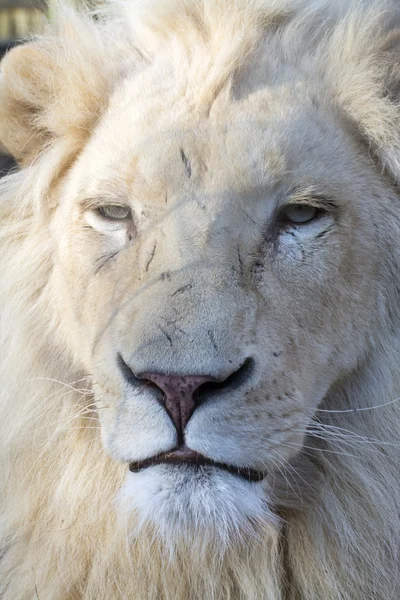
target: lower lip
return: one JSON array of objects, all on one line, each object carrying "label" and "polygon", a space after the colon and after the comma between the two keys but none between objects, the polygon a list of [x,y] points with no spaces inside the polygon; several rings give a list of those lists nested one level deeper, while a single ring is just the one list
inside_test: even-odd
[{"label": "lower lip", "polygon": [[249,482],[254,483],[262,481],[265,478],[266,474],[250,469],[233,467],[233,466],[223,464],[210,461],[206,463],[197,464],[191,461],[179,461],[158,460],[150,461],[150,460],[143,463],[131,463],[129,466],[129,470],[133,473],[137,473],[151,466],[164,465],[172,465],[177,466],[182,465],[189,466],[196,469],[204,469],[208,467],[218,468],[219,469],[228,472]]}]

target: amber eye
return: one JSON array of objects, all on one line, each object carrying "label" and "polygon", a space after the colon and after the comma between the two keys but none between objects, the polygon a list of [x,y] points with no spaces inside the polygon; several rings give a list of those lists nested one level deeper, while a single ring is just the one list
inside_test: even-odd
[{"label": "amber eye", "polygon": [[131,212],[128,206],[114,205],[105,205],[98,209],[99,214],[103,217],[110,220],[125,220],[131,217]]},{"label": "amber eye", "polygon": [[282,220],[288,223],[297,224],[305,224],[313,220],[320,214],[320,210],[318,208],[305,204],[293,204],[287,206],[281,213]]}]

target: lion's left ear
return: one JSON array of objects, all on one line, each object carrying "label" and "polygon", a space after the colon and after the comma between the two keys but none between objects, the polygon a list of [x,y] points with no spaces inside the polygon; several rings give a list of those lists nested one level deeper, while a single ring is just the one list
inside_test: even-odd
[{"label": "lion's left ear", "polygon": [[396,27],[390,30],[383,38],[381,45],[381,54],[384,63],[383,67],[387,71],[386,80],[386,89],[393,97],[400,100],[400,23],[398,23]]},{"label": "lion's left ear", "polygon": [[64,21],[63,30],[46,38],[14,48],[5,57],[1,63],[0,88],[0,141],[22,165],[29,165],[43,149],[56,138],[68,138],[78,146],[83,143],[101,114],[108,100],[114,79],[109,57],[93,26],[86,25],[70,16],[69,20]]},{"label": "lion's left ear", "polygon": [[400,184],[400,28],[396,22],[396,26],[383,37],[378,59],[381,66],[381,90],[382,94],[381,115],[379,126],[372,119],[371,128],[376,130],[376,134],[372,138],[373,143],[372,148],[380,158],[383,167],[390,172],[396,184]]},{"label": "lion's left ear", "polygon": [[376,99],[375,103],[377,114],[376,119],[372,118],[366,128],[370,139],[372,152],[377,155],[383,168],[390,174],[396,184],[400,184],[400,27],[398,21],[400,21],[399,14],[395,26],[390,28],[387,34],[382,37],[381,43],[376,55],[376,72],[375,81],[380,83],[380,97]]},{"label": "lion's left ear", "polygon": [[386,171],[396,184],[400,184],[400,10],[395,9],[396,14],[385,24],[381,21],[386,18],[385,13],[379,13],[375,10],[370,14],[361,13],[361,17],[357,11],[340,26],[329,44],[326,63],[331,74],[337,101],[369,149],[370,157],[375,158],[379,168]]}]

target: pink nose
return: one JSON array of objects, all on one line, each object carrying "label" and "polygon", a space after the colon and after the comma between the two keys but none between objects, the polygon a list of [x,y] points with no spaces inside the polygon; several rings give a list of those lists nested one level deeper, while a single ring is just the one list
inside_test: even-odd
[{"label": "pink nose", "polygon": [[205,383],[210,382],[216,382],[215,378],[208,376],[173,376],[154,373],[141,373],[140,379],[150,381],[163,391],[163,397],[160,401],[169,415],[177,430],[179,439],[182,440],[185,427],[196,407],[199,387]]}]

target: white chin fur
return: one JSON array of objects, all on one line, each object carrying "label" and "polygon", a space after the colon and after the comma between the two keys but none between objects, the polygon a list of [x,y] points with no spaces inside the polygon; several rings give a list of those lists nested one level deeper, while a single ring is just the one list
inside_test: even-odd
[{"label": "white chin fur", "polygon": [[193,546],[195,544],[198,551],[211,544],[224,551],[232,540],[257,535],[266,524],[270,525],[277,520],[268,506],[268,500],[262,483],[250,483],[239,477],[214,467],[193,468],[189,466],[155,465],[137,473],[129,473],[119,497],[120,506],[126,512],[136,514],[136,526],[133,533],[136,537],[144,527],[150,525],[155,533],[171,551],[183,543]]}]

